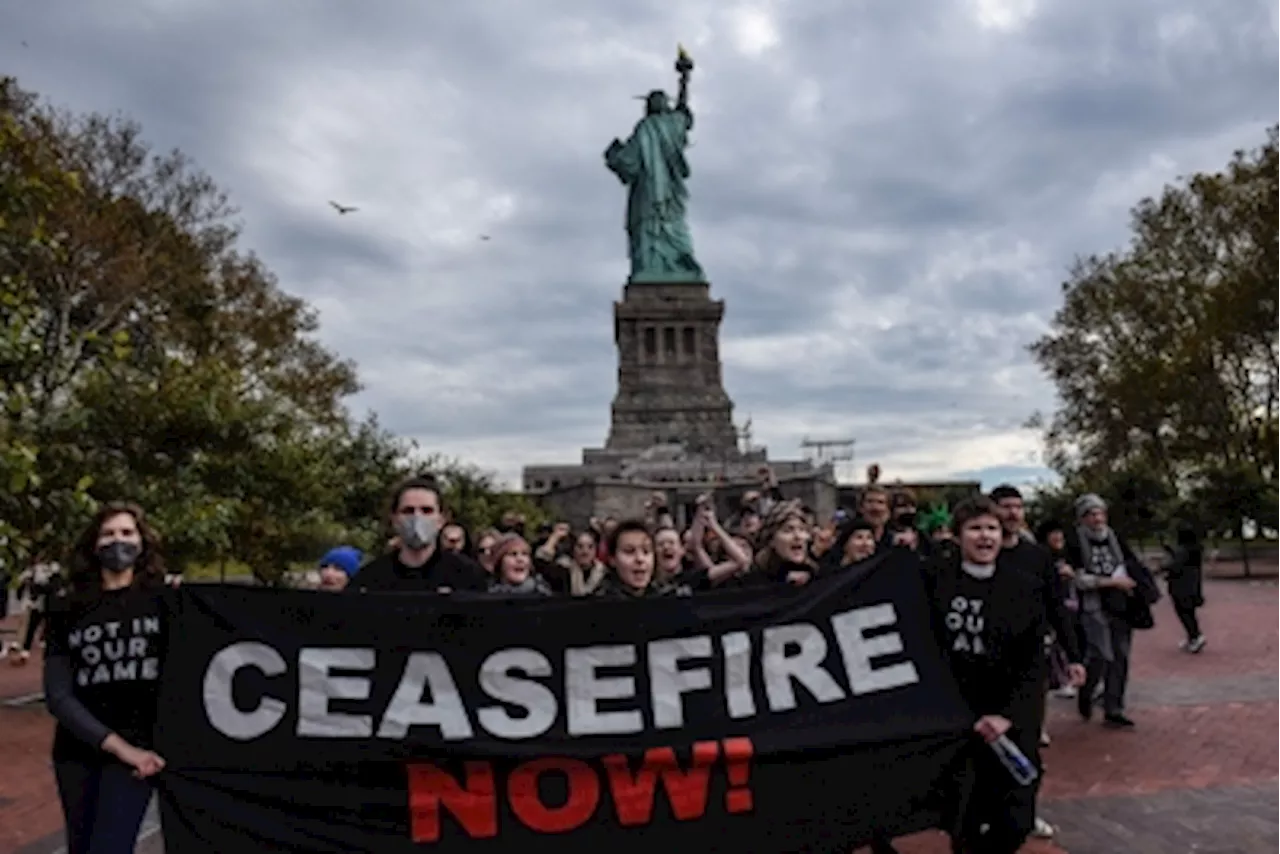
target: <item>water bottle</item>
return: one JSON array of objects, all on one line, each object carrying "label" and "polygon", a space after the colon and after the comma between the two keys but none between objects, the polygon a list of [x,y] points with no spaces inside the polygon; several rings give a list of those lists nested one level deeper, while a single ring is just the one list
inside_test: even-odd
[{"label": "water bottle", "polygon": [[1038,770],[1028,757],[1005,735],[1001,735],[997,740],[990,742],[990,746],[1000,761],[1019,785],[1026,786],[1031,785],[1038,777]]}]

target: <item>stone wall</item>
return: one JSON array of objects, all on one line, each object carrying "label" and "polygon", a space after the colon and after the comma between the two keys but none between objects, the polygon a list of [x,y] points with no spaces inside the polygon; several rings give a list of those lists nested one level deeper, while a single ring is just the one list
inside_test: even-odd
[{"label": "stone wall", "polygon": [[[680,484],[658,483],[597,481],[551,491],[536,497],[542,507],[558,521],[565,521],[577,528],[584,527],[592,517],[643,518],[645,514],[645,503],[656,492],[663,493],[678,525],[682,527],[689,525],[698,495],[709,493],[713,496],[720,518],[726,522],[735,515],[745,492],[760,488],[756,482],[742,481],[731,485],[718,487],[712,484],[684,483]],[[780,478],[779,487],[785,497],[798,499],[813,510],[819,519],[829,519],[837,507],[837,487],[826,471],[802,477]]]},{"label": "stone wall", "polygon": [[639,453],[656,444],[679,442],[692,451],[716,458],[731,459],[738,455],[737,433],[732,422],[733,403],[724,389],[719,351],[719,330],[724,310],[724,302],[711,300],[707,282],[626,285],[623,300],[614,303],[615,341],[618,359],[617,391],[611,407],[611,420],[606,449]]},{"label": "stone wall", "polygon": [[654,490],[643,484],[611,483],[598,482],[559,490],[539,497],[540,504],[558,521],[568,522],[576,529],[586,528],[592,516],[602,518],[611,516],[617,519],[634,518],[643,518],[645,503]]}]

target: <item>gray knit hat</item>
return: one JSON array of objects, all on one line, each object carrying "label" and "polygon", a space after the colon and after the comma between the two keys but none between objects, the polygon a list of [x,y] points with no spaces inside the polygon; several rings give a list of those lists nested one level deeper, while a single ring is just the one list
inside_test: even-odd
[{"label": "gray knit hat", "polygon": [[1074,504],[1075,513],[1077,520],[1083,518],[1086,514],[1095,509],[1106,510],[1107,506],[1106,502],[1098,495],[1093,493],[1087,493],[1078,497]]}]

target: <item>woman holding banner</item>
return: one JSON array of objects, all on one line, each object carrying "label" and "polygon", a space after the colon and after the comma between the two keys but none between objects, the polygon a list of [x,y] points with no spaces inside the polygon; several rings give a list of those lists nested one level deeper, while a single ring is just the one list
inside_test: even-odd
[{"label": "woman holding banner", "polygon": [[53,769],[65,817],[68,854],[131,854],[152,790],[149,779],[164,768],[164,760],[150,749],[156,714],[160,672],[167,642],[166,615],[163,605],[164,571],[157,539],[139,506],[114,502],[102,508],[78,540],[69,593],[50,603],[44,674],[46,702],[57,723],[53,749]]}]

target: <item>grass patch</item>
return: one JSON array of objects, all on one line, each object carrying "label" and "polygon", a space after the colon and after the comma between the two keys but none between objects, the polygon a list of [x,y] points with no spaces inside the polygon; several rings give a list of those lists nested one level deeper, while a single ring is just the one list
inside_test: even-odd
[{"label": "grass patch", "polygon": [[228,559],[224,564],[194,564],[187,567],[183,573],[184,581],[218,582],[223,576],[223,569],[227,579],[241,579],[254,577],[248,565]]},{"label": "grass patch", "polygon": [[[225,578],[229,581],[240,582],[254,578],[254,574],[248,565],[234,560],[228,560],[223,564],[216,563],[208,564],[194,564],[187,566],[183,574],[184,580],[189,582],[212,583],[217,583],[224,577],[223,573],[225,568]],[[301,564],[290,564],[285,573],[303,573],[316,568],[314,564],[305,563]]]}]

